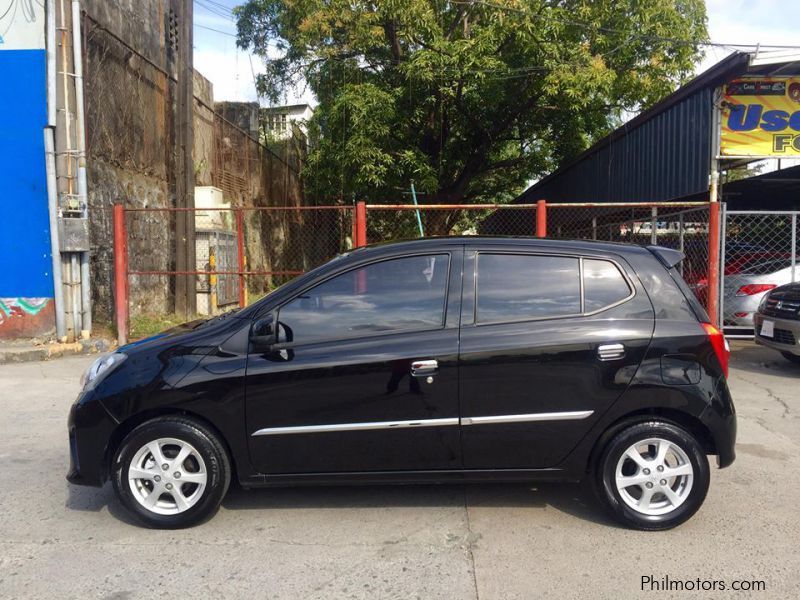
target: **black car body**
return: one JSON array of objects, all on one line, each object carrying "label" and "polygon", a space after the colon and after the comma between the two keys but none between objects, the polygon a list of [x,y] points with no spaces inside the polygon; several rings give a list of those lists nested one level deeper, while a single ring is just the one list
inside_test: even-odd
[{"label": "black car body", "polygon": [[186,326],[118,349],[125,356],[80,394],[70,414],[71,483],[100,486],[121,467],[120,446],[142,424],[174,415],[190,420],[221,445],[234,475],[244,487],[317,483],[533,480],[575,481],[587,478],[614,437],[637,423],[666,423],[693,437],[702,453],[716,455],[720,468],[734,461],[735,413],[726,382],[727,354],[723,339],[673,267],[682,257],[672,250],[605,243],[514,238],[432,238],[370,247],[350,252],[294,280],[246,309]]}]

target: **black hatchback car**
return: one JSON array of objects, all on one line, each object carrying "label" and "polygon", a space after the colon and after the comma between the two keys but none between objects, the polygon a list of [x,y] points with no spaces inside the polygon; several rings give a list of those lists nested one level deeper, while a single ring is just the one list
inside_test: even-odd
[{"label": "black hatchback car", "polygon": [[307,484],[591,480],[601,501],[626,525],[643,529],[666,529],[687,520],[702,505],[709,483],[709,453],[725,468],[734,461],[735,413],[727,385],[728,345],[674,268],[683,256],[666,248],[534,239],[468,237],[431,239],[374,246],[350,252],[296,279],[246,309],[185,326],[127,346],[94,362],[69,416],[72,483],[99,486],[110,478],[122,503],[151,527],[181,527],[196,523],[215,512],[234,476],[245,487]]}]

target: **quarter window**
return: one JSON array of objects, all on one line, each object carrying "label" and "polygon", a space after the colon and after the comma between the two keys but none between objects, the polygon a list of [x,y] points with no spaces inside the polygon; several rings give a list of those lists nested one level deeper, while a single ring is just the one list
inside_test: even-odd
[{"label": "quarter window", "polygon": [[375,263],[337,276],[305,292],[282,307],[279,312],[281,342],[301,343],[316,340],[339,338],[352,338],[367,334],[427,329],[443,326],[449,265],[449,254],[439,254],[398,258]]},{"label": "quarter window", "polygon": [[568,257],[479,253],[478,259],[477,302],[477,322],[486,323],[523,320],[577,314],[581,313],[579,259]]},{"label": "quarter window", "polygon": [[596,311],[626,299],[631,293],[628,283],[618,268],[614,263],[604,260],[584,259],[583,264],[584,286],[584,309],[587,313]]}]

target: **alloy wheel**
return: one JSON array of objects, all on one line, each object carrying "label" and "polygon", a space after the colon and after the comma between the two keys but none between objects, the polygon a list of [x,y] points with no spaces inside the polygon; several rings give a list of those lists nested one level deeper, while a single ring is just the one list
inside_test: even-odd
[{"label": "alloy wheel", "polygon": [[208,474],[204,460],[200,454],[190,443],[174,438],[160,438],[148,442],[137,451],[130,463],[127,476],[130,488],[135,500],[147,510],[160,515],[173,515],[185,512],[194,506],[202,496],[208,480]]},{"label": "alloy wheel", "polygon": [[690,495],[694,477],[694,470],[687,454],[682,448],[673,442],[662,438],[650,438],[635,442],[620,457],[616,465],[615,480],[617,490],[622,500],[631,508],[644,515],[651,516],[666,515],[680,507]]}]

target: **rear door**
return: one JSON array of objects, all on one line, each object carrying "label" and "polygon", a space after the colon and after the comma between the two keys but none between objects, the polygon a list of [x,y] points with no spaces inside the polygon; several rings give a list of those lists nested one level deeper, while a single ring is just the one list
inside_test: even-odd
[{"label": "rear door", "polygon": [[565,252],[557,254],[532,251],[509,252],[508,247],[487,247],[466,254],[460,357],[460,375],[463,460],[467,469],[512,468],[546,468],[558,465],[626,388],[642,359],[651,340],[654,324],[652,305],[630,267],[619,258]]}]

